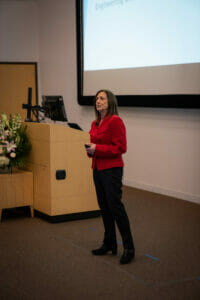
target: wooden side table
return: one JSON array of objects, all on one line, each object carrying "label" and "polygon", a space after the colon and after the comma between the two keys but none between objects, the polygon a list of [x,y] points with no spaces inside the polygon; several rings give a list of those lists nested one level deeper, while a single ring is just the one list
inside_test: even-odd
[{"label": "wooden side table", "polygon": [[31,216],[34,217],[33,200],[33,173],[29,171],[20,170],[16,169],[12,173],[8,174],[0,174],[0,220],[1,222],[2,214],[2,210],[7,208],[11,208],[25,206],[30,206]]}]

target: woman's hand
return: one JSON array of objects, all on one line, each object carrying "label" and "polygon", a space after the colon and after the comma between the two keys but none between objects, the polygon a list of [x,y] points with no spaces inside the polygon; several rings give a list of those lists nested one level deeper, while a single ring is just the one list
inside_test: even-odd
[{"label": "woman's hand", "polygon": [[86,150],[89,155],[92,156],[94,155],[96,147],[96,144],[90,143],[86,144],[89,146]]}]

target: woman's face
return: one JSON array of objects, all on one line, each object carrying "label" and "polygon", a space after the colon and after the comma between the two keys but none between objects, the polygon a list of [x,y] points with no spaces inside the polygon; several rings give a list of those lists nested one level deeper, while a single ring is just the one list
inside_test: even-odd
[{"label": "woman's face", "polygon": [[107,94],[105,92],[101,92],[97,94],[96,99],[96,108],[99,113],[106,113],[108,109],[108,101]]}]

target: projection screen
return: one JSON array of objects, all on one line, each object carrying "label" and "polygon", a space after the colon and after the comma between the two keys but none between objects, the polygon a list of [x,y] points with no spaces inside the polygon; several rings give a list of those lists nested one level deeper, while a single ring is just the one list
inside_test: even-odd
[{"label": "projection screen", "polygon": [[92,105],[93,97],[99,89],[109,89],[117,95],[119,105],[131,106],[179,107],[200,108],[200,1],[196,0],[150,0],[78,0],[77,5],[77,50],[78,72],[78,102],[82,105]]}]

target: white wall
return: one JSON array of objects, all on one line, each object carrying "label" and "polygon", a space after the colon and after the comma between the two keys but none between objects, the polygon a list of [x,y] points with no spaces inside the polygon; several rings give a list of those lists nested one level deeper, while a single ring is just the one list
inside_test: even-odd
[{"label": "white wall", "polygon": [[77,99],[76,62],[76,31],[75,24],[76,26],[75,13],[75,1],[55,0],[41,0],[38,7],[39,15],[39,30],[40,74],[40,80],[42,92],[43,95],[62,95],[64,99],[66,107],[66,111],[69,121],[79,120],[80,112],[81,109],[76,100]]},{"label": "white wall", "polygon": [[123,110],[124,119],[128,125],[127,131],[129,150],[125,158],[126,164],[126,173],[125,180],[126,184],[147,190],[169,195],[188,200],[199,202],[200,198],[200,125],[200,112],[196,111],[165,109],[130,109],[129,111]]},{"label": "white wall", "polygon": [[[82,107],[77,104],[76,55],[75,6],[75,0],[52,0],[22,1],[0,1],[0,43],[5,45],[0,47],[0,61],[39,61],[39,76],[40,98],[42,94],[61,94],[64,98],[69,121],[77,123],[88,131],[94,116],[93,107]],[[120,108],[119,112],[126,125],[128,142],[128,152],[124,156],[125,163],[124,184],[200,203],[200,110],[133,108]],[[30,19],[32,26],[23,28]]]},{"label": "white wall", "polygon": [[10,61],[19,62],[17,61],[25,62],[29,61],[33,62],[38,61],[38,10],[35,1],[0,1],[0,61]]}]

